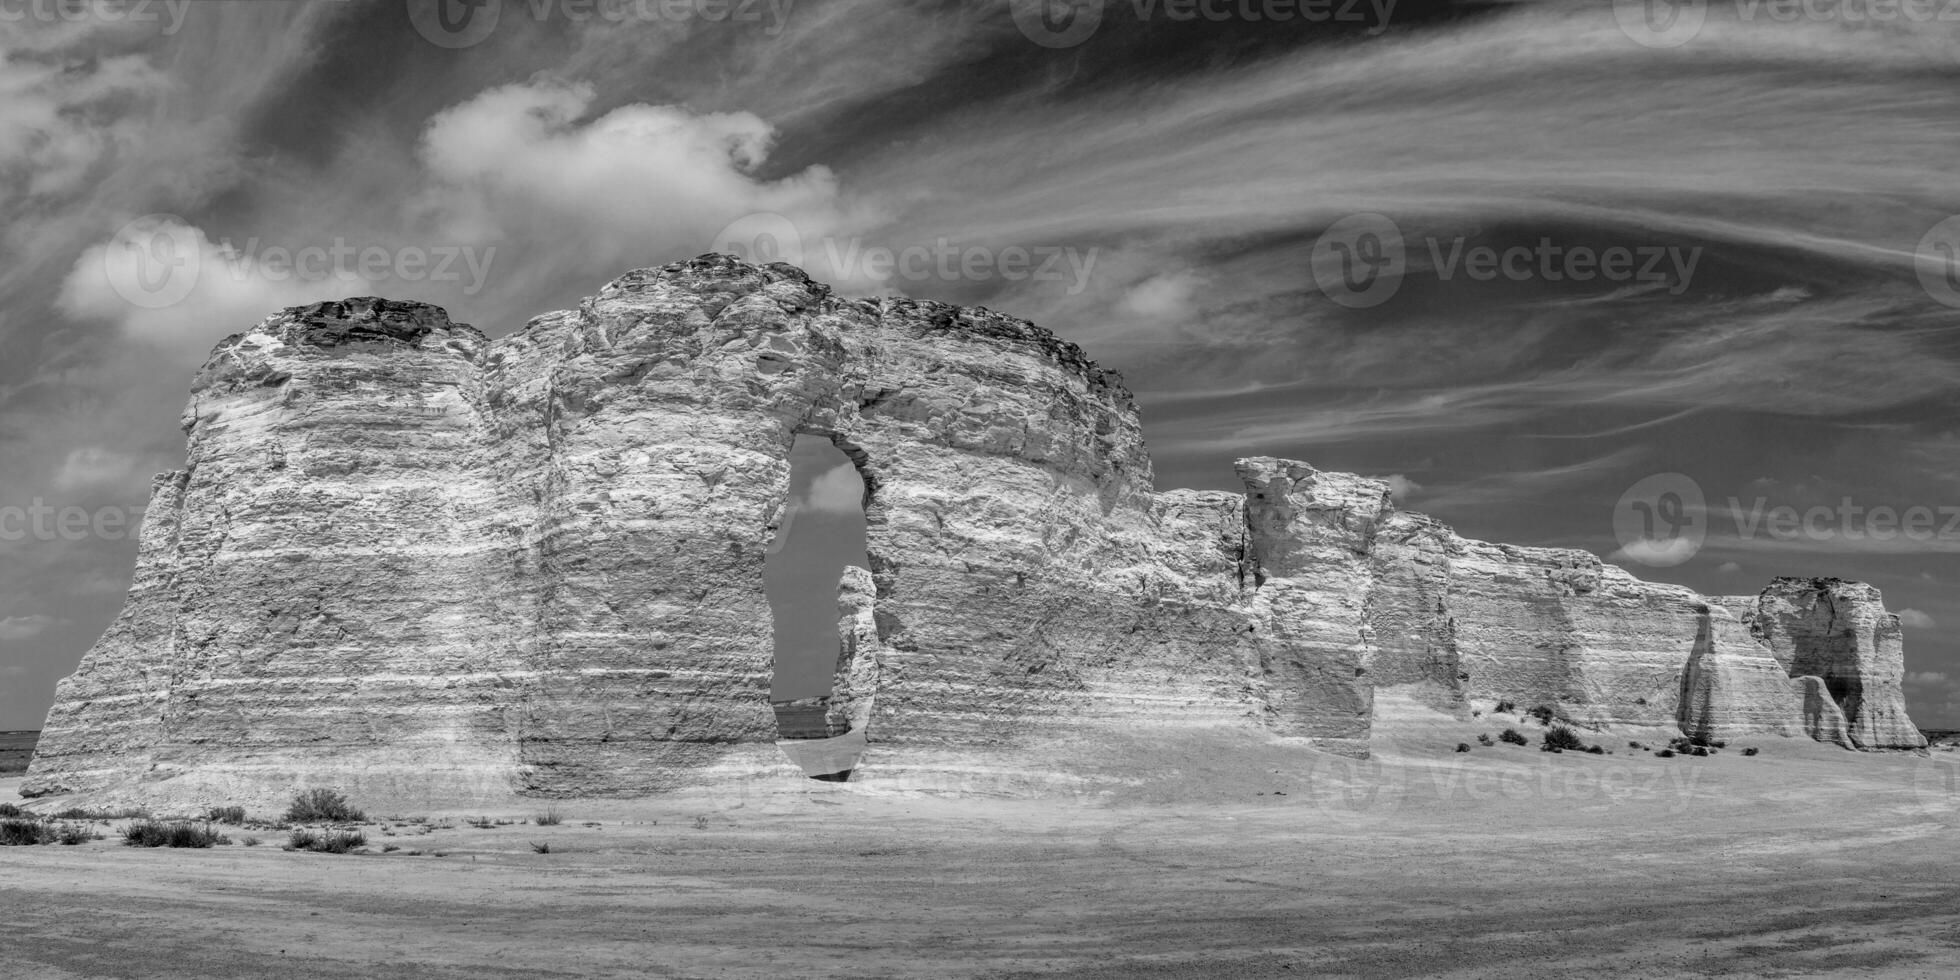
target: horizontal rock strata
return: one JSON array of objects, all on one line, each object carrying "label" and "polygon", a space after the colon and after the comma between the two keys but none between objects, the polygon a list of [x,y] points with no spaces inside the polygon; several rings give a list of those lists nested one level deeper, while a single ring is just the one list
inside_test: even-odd
[{"label": "horizontal rock strata", "polygon": [[1918,735],[1904,715],[1898,626],[1869,587],[1781,579],[1756,600],[1709,600],[1677,586],[1644,583],[1584,552],[1478,543],[1392,505],[1384,483],[1267,457],[1239,461],[1245,492],[1156,491],[1135,405],[1121,381],[1042,328],[997,313],[903,299],[841,299],[794,268],[707,257],[624,275],[573,311],[548,314],[497,342],[425,305],[365,299],[290,309],[219,345],[192,385],[186,470],[158,479],[125,612],[61,687],[27,785],[27,793],[230,795],[326,782],[420,799],[641,794],[749,772],[777,733],[768,698],[772,643],[762,561],[788,500],[790,445],[800,433],[830,438],[864,477],[871,570],[849,571],[841,588],[838,690],[795,715],[807,736],[868,738],[867,774],[947,768],[1009,773],[1034,750],[1070,778],[1096,776],[1096,747],[1201,732],[1365,753],[1378,689],[1396,688],[1436,711],[1465,715],[1479,698],[1542,704],[1585,726],[1678,726],[1693,735],[1799,734],[1871,748],[1911,746]]}]

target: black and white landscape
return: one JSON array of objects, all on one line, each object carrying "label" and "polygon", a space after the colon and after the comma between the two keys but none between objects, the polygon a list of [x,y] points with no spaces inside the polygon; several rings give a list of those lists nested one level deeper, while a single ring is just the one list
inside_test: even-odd
[{"label": "black and white landscape", "polygon": [[0,559],[0,820],[3,972],[19,977],[418,976],[1945,976],[1960,969],[1960,645],[1949,634],[1960,527],[1959,19],[1936,3],[1706,0],[1483,4],[1374,0],[204,0],[0,0]]}]

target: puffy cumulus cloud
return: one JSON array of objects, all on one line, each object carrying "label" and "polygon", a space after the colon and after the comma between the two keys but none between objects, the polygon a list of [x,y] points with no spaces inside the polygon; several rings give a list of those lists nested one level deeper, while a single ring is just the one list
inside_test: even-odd
[{"label": "puffy cumulus cloud", "polygon": [[1393,474],[1385,478],[1389,488],[1391,497],[1397,504],[1406,504],[1412,496],[1423,490],[1422,485],[1402,474]]},{"label": "puffy cumulus cloud", "polygon": [[775,131],[751,112],[697,114],[681,107],[631,104],[582,122],[596,96],[591,86],[538,81],[492,89],[432,117],[418,147],[432,184],[418,202],[429,218],[457,240],[477,243],[510,241],[546,263],[576,262],[581,274],[604,278],[633,267],[708,251],[728,225],[755,214],[782,215],[802,237],[812,240],[840,232],[844,222],[836,176],[820,165],[773,181],[756,176],[768,158]]},{"label": "puffy cumulus cloud", "polygon": [[67,316],[116,323],[131,342],[172,351],[187,359],[203,356],[215,342],[287,306],[372,292],[373,283],[337,263],[266,263],[227,243],[213,242],[204,231],[172,216],[150,216],[128,223],[109,240],[90,246],[78,258],[62,286],[56,307]]},{"label": "puffy cumulus cloud", "polygon": [[1697,545],[1684,536],[1666,540],[1640,539],[1627,544],[1608,555],[1607,560],[1611,562],[1624,562],[1629,560],[1654,567],[1669,567],[1686,561],[1696,553]]},{"label": "puffy cumulus cloud", "polygon": [[74,449],[69,452],[55,473],[53,481],[55,488],[62,490],[84,490],[102,487],[121,487],[131,482],[133,477],[144,465],[144,459],[131,453],[93,446]]},{"label": "puffy cumulus cloud", "polygon": [[20,641],[37,636],[51,629],[65,624],[65,621],[46,615],[28,615],[22,616],[0,618],[0,641]]},{"label": "puffy cumulus cloud", "polygon": [[1742,567],[1739,563],[1732,561],[1725,561],[1716,569],[1723,574],[1733,574],[1741,571]]},{"label": "puffy cumulus cloud", "polygon": [[1907,684],[1930,686],[1943,686],[1948,683],[1949,677],[1946,673],[1934,671],[1910,672],[1906,678]]},{"label": "puffy cumulus cloud", "polygon": [[807,492],[799,496],[796,502],[797,509],[808,512],[835,513],[851,513],[861,511],[864,491],[862,480],[851,465],[839,465],[820,474],[812,483]]},{"label": "puffy cumulus cloud", "polygon": [[1915,629],[1933,629],[1937,624],[1931,615],[1919,610],[1906,608],[1898,610],[1896,614],[1903,626]]}]

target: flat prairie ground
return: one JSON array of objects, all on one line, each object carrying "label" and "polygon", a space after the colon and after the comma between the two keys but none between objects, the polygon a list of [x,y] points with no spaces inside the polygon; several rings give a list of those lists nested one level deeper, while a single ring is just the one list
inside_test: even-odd
[{"label": "flat prairie ground", "polygon": [[0,775],[18,775],[25,772],[32,757],[33,750],[39,736],[39,732],[14,732],[0,731]]},{"label": "flat prairie ground", "polygon": [[[1660,759],[1620,743],[1610,757],[1501,746],[1460,753],[1388,743],[1366,763],[1318,755],[1295,771],[1221,771],[1181,758],[1136,792],[1058,800],[952,797],[801,780],[641,801],[558,802],[562,825],[525,824],[537,810],[493,812],[487,830],[452,812],[370,824],[368,854],[282,852],[283,834],[206,850],[136,850],[112,838],[85,845],[0,848],[0,978],[213,978],[934,977],[1920,977],[1960,977],[1960,754],[1866,755],[1771,738],[1759,756]],[[0,781],[0,798],[12,798],[19,780]]]}]

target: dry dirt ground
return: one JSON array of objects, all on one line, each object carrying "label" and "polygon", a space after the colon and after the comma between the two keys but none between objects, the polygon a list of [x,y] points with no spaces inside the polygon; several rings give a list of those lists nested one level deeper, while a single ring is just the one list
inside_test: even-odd
[{"label": "dry dirt ground", "polygon": [[1662,760],[1614,741],[1615,756],[1553,755],[1506,745],[1458,755],[1424,741],[1384,744],[1369,763],[1320,756],[1290,772],[1207,769],[1204,760],[1166,756],[1178,780],[1119,795],[1043,801],[946,797],[802,780],[639,802],[562,803],[563,825],[474,828],[448,813],[451,826],[425,834],[394,821],[369,827],[371,854],[283,853],[273,832],[262,846],[173,851],[128,849],[117,842],[0,849],[0,978],[65,978],[696,977],[1662,977],[1960,977],[1960,754],[1865,756],[1787,740],[1764,740],[1764,755]]}]

